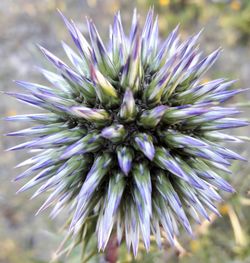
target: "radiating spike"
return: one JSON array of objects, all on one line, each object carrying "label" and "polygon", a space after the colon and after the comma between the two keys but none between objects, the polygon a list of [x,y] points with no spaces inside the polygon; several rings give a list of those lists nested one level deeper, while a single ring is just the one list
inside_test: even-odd
[{"label": "radiating spike", "polygon": [[92,46],[92,51],[97,61],[99,70],[102,72],[104,72],[108,75],[113,78],[115,77],[117,73],[111,60],[102,41],[96,28],[93,22],[89,20],[87,20],[88,28]]},{"label": "radiating spike", "polygon": [[44,113],[40,114],[28,114],[22,115],[10,116],[4,119],[8,120],[6,121],[10,121],[31,122],[49,123],[51,122],[53,123],[54,122],[56,123],[60,121],[60,117],[57,115],[53,113]]},{"label": "radiating spike", "polygon": [[213,150],[218,154],[219,154],[225,158],[231,160],[235,160],[248,161],[245,158],[236,153],[231,150],[228,149],[224,147],[220,147],[215,144],[214,143],[212,147],[211,145],[211,149]]},{"label": "radiating spike", "polygon": [[80,160],[78,156],[77,157],[73,157],[66,162],[56,171],[56,175],[55,175],[47,180],[48,181],[44,184],[33,194],[32,199],[44,192],[49,190],[61,183],[62,186],[63,184],[63,187],[66,187],[65,183],[63,179],[67,177],[72,176],[79,171],[87,164],[88,164],[88,159],[84,159],[84,158],[81,159]]},{"label": "radiating spike", "polygon": [[207,139],[213,141],[221,141],[238,142],[243,142],[240,139],[234,136],[219,132],[215,131],[206,132],[202,134],[204,135],[203,136]]},{"label": "radiating spike", "polygon": [[70,81],[81,87],[81,90],[86,97],[91,99],[95,97],[95,92],[94,88],[90,85],[85,85],[87,84],[84,78],[78,74],[68,67],[65,63],[43,47],[39,46],[40,49],[45,56],[55,67],[61,71],[66,74]]},{"label": "radiating spike", "polygon": [[207,143],[201,140],[181,133],[170,129],[166,130],[168,131],[160,131],[158,132],[159,136],[164,143],[165,141],[165,144],[174,148],[182,148],[187,147],[191,148],[202,147],[207,147],[208,145]]},{"label": "radiating spike", "polygon": [[130,172],[132,165],[133,154],[133,150],[130,148],[125,146],[121,146],[117,148],[117,155],[119,166],[126,176]]},{"label": "radiating spike", "polygon": [[235,90],[231,91],[232,90],[221,92],[217,92],[213,94],[210,94],[203,98],[199,99],[199,102],[217,102],[223,103],[225,102],[236,95],[237,95],[243,92],[249,91],[249,89],[237,89],[239,90]]},{"label": "radiating spike", "polygon": [[147,61],[149,56],[150,56],[150,52],[152,52],[152,48],[150,44],[151,44],[150,39],[151,38],[154,25],[153,17],[154,13],[153,9],[151,8],[148,13],[147,16],[144,27],[142,31],[142,58],[143,64],[147,64],[146,61]]},{"label": "radiating spike", "polygon": [[127,60],[122,72],[121,77],[121,86],[124,87],[128,87],[134,92],[132,93],[137,93],[139,90],[139,84],[138,80],[140,80],[141,76],[141,66],[142,68],[140,54],[141,56],[141,41],[140,37],[136,34],[135,38],[131,44],[131,49],[130,56],[128,56]]},{"label": "radiating spike", "polygon": [[216,50],[203,60],[197,65],[198,70],[197,71],[196,76],[200,76],[199,77],[207,71],[214,63],[215,62],[222,51],[222,49],[220,48]]},{"label": "radiating spike", "polygon": [[192,148],[184,148],[183,151],[186,152],[186,153],[199,158],[202,158],[216,162],[220,164],[226,165],[230,165],[230,163],[224,158],[219,154],[211,150],[206,148],[201,148],[200,146],[199,150],[197,147],[196,149]]},{"label": "radiating spike", "polygon": [[75,44],[81,53],[86,59],[90,58],[90,54],[89,50],[91,49],[90,46],[87,41],[80,32],[78,28],[76,26],[73,21],[69,22],[59,9],[58,11],[62,18],[66,26],[69,31],[72,38]]},{"label": "radiating spike", "polygon": [[136,33],[138,29],[138,17],[136,7],[133,12],[132,24],[131,27],[130,34],[129,38],[131,44],[132,43],[135,37]]},{"label": "radiating spike", "polygon": [[88,173],[79,193],[78,197],[78,201],[75,213],[71,223],[71,228],[75,225],[80,218],[85,204],[89,201],[93,194],[96,188],[100,184],[102,180],[105,175],[109,170],[112,164],[112,159],[111,155],[107,153],[103,153],[103,154],[96,158],[89,172]]},{"label": "radiating spike", "polygon": [[128,122],[130,122],[134,120],[136,116],[137,112],[137,110],[135,102],[132,91],[129,89],[128,88],[125,92],[121,106],[119,113],[120,118],[125,121]]},{"label": "radiating spike", "polygon": [[227,116],[238,114],[241,112],[235,109],[225,108],[220,108],[212,107],[211,106],[210,111],[206,112],[203,114],[199,116],[196,116],[192,118],[185,122],[184,123],[185,127],[193,127],[205,124],[215,120],[221,119]]},{"label": "radiating spike", "polygon": [[101,136],[115,143],[120,142],[122,142],[127,136],[127,132],[125,128],[122,124],[115,124],[104,128],[101,132]]},{"label": "radiating spike", "polygon": [[178,180],[178,178],[175,182],[175,186],[177,187],[179,193],[180,191],[184,199],[186,199],[188,203],[192,206],[205,218],[209,221],[210,221],[208,214],[203,206],[199,200],[194,189],[187,184],[187,183],[182,180]]},{"label": "radiating spike", "polygon": [[178,34],[179,26],[178,24],[175,29],[170,33],[168,37],[164,42],[161,47],[156,57],[153,62],[150,66],[151,67],[155,70],[159,68],[158,67],[163,65],[164,62],[165,64],[166,58],[170,58],[173,54],[179,40]]},{"label": "radiating spike", "polygon": [[117,210],[120,204],[121,199],[126,185],[123,174],[118,172],[115,172],[109,181],[108,191],[106,197],[103,209],[103,213],[100,213],[98,220],[98,245],[99,250],[104,250],[106,246],[110,236],[113,226],[116,213]]},{"label": "radiating spike", "polygon": [[180,167],[176,161],[165,148],[161,147],[157,147],[156,150],[154,161],[159,168],[166,170],[179,177],[185,180],[188,180],[187,176],[183,170]]},{"label": "radiating spike", "polygon": [[201,115],[209,111],[207,110],[209,109],[202,108],[190,107],[182,106],[184,107],[181,106],[177,107],[169,107],[164,114],[162,118],[162,120],[166,123],[176,123],[180,121],[183,121],[192,117]]},{"label": "radiating spike", "polygon": [[110,116],[108,112],[106,110],[102,109],[96,109],[90,108],[83,106],[75,106],[70,108],[72,109],[70,110],[72,113],[73,114],[84,119],[88,121],[92,121],[101,124],[106,124],[110,122]]},{"label": "radiating spike", "polygon": [[122,220],[122,217],[121,210],[120,208],[117,212],[117,228],[116,226],[117,232],[117,241],[119,245],[121,244],[123,236],[124,228],[124,220]]},{"label": "radiating spike", "polygon": [[70,158],[71,157],[75,155],[83,154],[91,152],[96,152],[102,146],[103,140],[98,132],[92,132],[85,136],[84,137],[73,144],[67,147],[63,154],[62,154],[60,158],[61,160]]},{"label": "radiating spike", "polygon": [[[138,219],[142,237],[143,239],[144,245],[146,250],[149,251],[150,245],[150,213],[146,204],[145,205],[145,201],[141,195],[140,190],[134,187],[132,195],[136,205],[138,214]],[[133,238],[132,240],[132,247],[133,245]]]},{"label": "radiating spike", "polygon": [[124,31],[122,25],[120,14],[119,12],[114,16],[114,20],[113,24],[111,37],[112,49],[112,55],[114,67],[117,68],[117,71],[120,70],[121,65],[123,65],[125,61],[125,57],[127,56],[126,43],[126,41]]},{"label": "radiating spike", "polygon": [[168,107],[164,105],[160,105],[162,106],[158,106],[150,110],[143,111],[140,117],[139,118],[138,124],[141,125],[146,128],[154,128],[160,123],[161,119],[165,113]]},{"label": "radiating spike", "polygon": [[137,135],[136,133],[134,140],[136,144],[135,143],[135,147],[143,153],[148,159],[153,160],[153,159],[155,155],[155,148],[153,144],[153,141],[151,136],[146,134],[147,133],[138,133]]},{"label": "radiating spike", "polygon": [[39,99],[38,99],[31,95],[29,95],[22,93],[6,92],[5,94],[16,98],[16,99],[20,101],[36,107],[44,108],[49,110],[53,109],[48,105],[47,105],[42,101]]},{"label": "radiating spike", "polygon": [[48,135],[52,133],[61,132],[59,131],[63,130],[63,126],[62,124],[60,128],[58,125],[49,127],[51,126],[48,125],[47,126],[43,125],[45,126],[38,126],[21,130],[19,131],[8,133],[7,136],[43,136]]},{"label": "radiating spike", "polygon": [[92,64],[91,69],[91,76],[94,81],[96,84],[95,88],[96,90],[97,95],[101,103],[102,103],[106,106],[110,106],[117,105],[119,101],[118,95],[116,90],[110,83],[101,73],[102,72],[98,71]]},{"label": "radiating spike", "polygon": [[197,128],[201,131],[212,131],[216,130],[229,129],[241,127],[248,126],[249,124],[249,122],[245,120],[230,118],[222,118],[224,119],[215,120],[215,121],[204,124]]},{"label": "radiating spike", "polygon": [[173,222],[171,219],[169,210],[170,210],[166,204],[166,203],[163,198],[159,195],[160,196],[155,197],[153,201],[154,208],[159,218],[159,220],[167,236],[168,241],[173,247],[174,243],[174,235]]},{"label": "radiating spike", "polygon": [[145,163],[140,163],[142,164],[135,164],[132,171],[134,180],[139,191],[146,208],[149,212],[150,216],[152,212],[151,194],[152,190],[150,171]]},{"label": "radiating spike", "polygon": [[151,222],[151,230],[153,233],[155,237],[158,248],[160,248],[161,250],[162,246],[161,235],[160,229],[160,225],[159,220],[156,216],[157,215],[154,215]]},{"label": "radiating spike", "polygon": [[56,167],[50,167],[43,170],[34,177],[18,190],[17,193],[23,192],[26,191],[31,188],[47,180],[53,175],[56,169]]},{"label": "radiating spike", "polygon": [[69,59],[72,64],[81,75],[89,76],[89,70],[87,65],[85,61],[79,56],[64,42],[62,42],[62,45]]},{"label": "radiating spike", "polygon": [[166,87],[172,76],[174,72],[173,70],[173,66],[177,59],[177,55],[174,55],[168,60],[166,62],[153,79],[144,92],[143,97],[144,101],[145,101],[150,104],[155,105],[161,102],[163,91],[165,90],[166,92]]}]

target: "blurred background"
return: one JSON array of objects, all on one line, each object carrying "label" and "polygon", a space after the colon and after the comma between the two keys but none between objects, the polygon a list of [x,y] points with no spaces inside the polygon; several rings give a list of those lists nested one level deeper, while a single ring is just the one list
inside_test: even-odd
[{"label": "blurred background", "polygon": [[[64,40],[72,44],[69,36],[56,10],[58,8],[68,17],[72,18],[86,34],[85,16],[92,17],[104,38],[108,36],[108,26],[112,21],[113,13],[121,9],[125,29],[129,27],[133,10],[136,6],[143,23],[148,7],[153,5],[159,16],[159,25],[162,38],[180,22],[183,38],[204,28],[201,40],[201,48],[207,53],[222,45],[224,50],[223,54],[211,71],[206,76],[207,80],[223,76],[232,79],[240,79],[235,86],[248,89],[250,81],[250,0],[115,0],[0,0],[0,90],[13,91],[18,89],[11,80],[18,79],[44,83],[34,67],[46,63],[38,51],[35,44],[39,43],[64,59],[60,41]],[[124,248],[120,249],[120,262],[178,262],[185,263],[214,262],[250,262],[250,165],[246,163],[235,163],[232,174],[229,179],[238,192],[233,195],[224,195],[225,203],[219,206],[222,218],[211,215],[211,223],[205,222],[199,226],[194,226],[195,238],[191,239],[183,235],[178,240],[180,246],[176,249],[167,248],[163,251],[159,252],[153,247],[150,254],[140,252],[136,261],[126,254]],[[48,217],[48,212],[36,217],[35,214],[45,197],[29,201],[32,191],[18,195],[14,194],[22,184],[10,182],[21,170],[12,168],[26,158],[25,153],[15,152],[5,152],[5,149],[21,141],[11,138],[1,137],[0,143],[1,156],[0,161],[0,263],[46,263],[50,261],[63,238],[63,232],[59,232],[67,215],[63,215],[53,222]],[[13,99],[1,94],[0,101],[1,116],[8,116],[25,113],[31,113],[34,108],[29,108],[17,102]],[[238,104],[244,111],[243,116],[248,119],[250,92],[228,102]],[[231,147],[250,160],[250,143],[244,143]],[[20,124],[1,122],[1,134],[23,128]],[[54,262],[79,262],[80,253],[76,249],[70,257]],[[242,136],[249,136],[249,128],[242,128],[232,133]],[[92,263],[103,259],[101,255],[98,259],[93,256]]]}]

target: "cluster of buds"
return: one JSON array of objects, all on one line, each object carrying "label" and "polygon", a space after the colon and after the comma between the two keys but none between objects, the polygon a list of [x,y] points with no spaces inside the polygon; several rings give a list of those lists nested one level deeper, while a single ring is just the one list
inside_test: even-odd
[{"label": "cluster of buds", "polygon": [[[68,208],[71,215],[69,234],[76,244],[86,239],[87,234],[96,232],[99,250],[104,250],[111,235],[116,235],[118,242],[125,241],[128,248],[137,254],[139,241],[143,241],[147,251],[150,247],[150,236],[154,235],[158,246],[161,247],[162,237],[167,237],[168,243],[173,244],[181,226],[191,235],[190,217],[199,223],[202,217],[209,219],[208,210],[219,214],[214,203],[221,201],[219,190],[233,192],[234,190],[222,177],[230,172],[229,167],[232,160],[245,160],[240,155],[220,145],[221,142],[240,142],[237,137],[226,134],[220,130],[246,126],[248,122],[232,117],[240,112],[235,108],[222,106],[222,104],[243,90],[230,89],[234,81],[218,79],[203,83],[202,77],[217,59],[221,51],[217,50],[206,57],[202,56],[197,43],[200,33],[181,42],[177,27],[171,32],[165,41],[161,41],[158,34],[158,22],[151,9],[148,13],[144,27],[140,30],[136,10],[133,16],[131,28],[129,35],[124,34],[120,13],[115,15],[113,24],[110,28],[110,41],[106,47],[102,41],[93,22],[87,19],[89,42],[81,33],[73,21],[69,21],[61,15],[77,49],[77,53],[63,42],[63,47],[72,65],[68,65],[44,48],[39,48],[55,68],[56,73],[41,68],[41,72],[50,83],[46,86],[17,80],[18,85],[25,89],[27,93],[7,93],[21,101],[43,109],[44,113],[13,116],[7,119],[22,122],[29,122],[36,125],[20,131],[9,133],[10,136],[27,136],[28,141],[10,149],[13,150],[25,149],[37,154],[18,166],[30,165],[28,169],[17,177],[16,180],[32,177],[19,191],[22,192],[40,184],[33,197],[49,191],[49,196],[39,211],[54,205],[50,215],[55,218],[63,208]],[[89,216],[94,224],[89,225]]]}]

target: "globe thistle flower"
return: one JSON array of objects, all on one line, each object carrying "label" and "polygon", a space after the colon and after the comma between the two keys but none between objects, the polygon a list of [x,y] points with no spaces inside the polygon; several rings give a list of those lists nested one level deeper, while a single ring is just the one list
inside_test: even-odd
[{"label": "globe thistle flower", "polygon": [[[41,68],[41,72],[50,83],[46,86],[22,81],[15,82],[29,93],[7,93],[21,101],[44,110],[43,113],[12,116],[7,119],[22,122],[29,122],[35,125],[30,128],[7,134],[11,136],[27,136],[28,141],[12,148],[10,150],[26,149],[36,155],[17,166],[31,166],[26,171],[19,175],[16,180],[32,177],[18,192],[25,191],[40,184],[33,197],[49,191],[49,196],[39,211],[54,205],[50,215],[55,218],[61,210],[67,207],[72,215],[70,218],[69,235],[74,241],[74,245],[86,241],[86,233],[97,234],[98,250],[104,250],[111,235],[116,235],[119,243],[124,239],[128,249],[137,255],[139,240],[143,241],[146,250],[150,249],[150,236],[154,235],[158,246],[161,247],[162,237],[166,237],[170,244],[175,245],[174,237],[178,235],[181,226],[191,235],[190,217],[199,223],[201,216],[209,220],[208,210],[218,214],[215,203],[221,201],[220,190],[231,192],[235,191],[231,185],[223,179],[223,175],[230,172],[229,167],[232,160],[245,160],[236,153],[219,144],[223,142],[239,142],[238,138],[225,134],[223,130],[249,125],[246,121],[234,118],[239,112],[235,107],[223,107],[223,103],[242,91],[230,89],[234,82],[222,78],[203,83],[202,78],[209,68],[214,64],[220,53],[220,48],[204,58],[197,44],[200,33],[181,42],[177,26],[164,41],[160,41],[157,24],[152,8],[148,13],[144,27],[140,30],[136,10],[133,16],[131,28],[128,36],[124,32],[119,12],[115,15],[113,24],[110,28],[110,42],[105,46],[93,22],[87,19],[89,42],[81,33],[73,21],[69,21],[61,15],[77,49],[77,53],[63,42],[63,47],[71,63],[70,67],[46,49],[40,46],[43,54],[55,68],[56,73]],[[94,223],[89,227],[89,216]]]}]

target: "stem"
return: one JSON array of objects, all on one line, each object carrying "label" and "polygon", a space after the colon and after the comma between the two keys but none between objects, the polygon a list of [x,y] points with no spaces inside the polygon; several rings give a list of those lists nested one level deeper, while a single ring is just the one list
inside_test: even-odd
[{"label": "stem", "polygon": [[117,239],[115,235],[113,235],[108,242],[106,249],[105,258],[107,262],[112,263],[116,263],[118,259],[118,246]]}]

